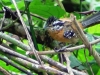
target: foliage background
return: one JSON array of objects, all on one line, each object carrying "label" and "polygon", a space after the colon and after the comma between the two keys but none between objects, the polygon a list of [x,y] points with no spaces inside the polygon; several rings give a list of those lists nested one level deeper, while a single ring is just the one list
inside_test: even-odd
[{"label": "foliage background", "polygon": [[[80,18],[80,14],[76,13],[80,11],[95,10],[99,11],[100,9],[100,1],[98,0],[84,0],[82,3],[82,7],[80,4],[80,0],[64,0],[63,3],[63,4],[66,3],[72,3],[73,5],[74,6],[70,6],[69,9],[73,7],[74,7],[74,10],[72,11],[67,11],[67,10],[66,8],[66,12],[62,9],[59,6],[58,7],[56,2],[52,0],[27,0],[25,1],[30,1],[31,3],[29,7],[30,11],[31,12],[45,18],[47,18],[51,16],[57,16],[55,17],[60,18],[64,16],[65,14],[66,13],[68,17],[71,14],[69,13],[74,13],[76,16],[78,20]],[[90,69],[88,65],[88,63],[93,70],[94,74],[95,75],[100,75],[100,69],[99,67],[92,56],[89,56],[88,50],[86,50],[86,54],[84,54],[84,50],[80,50],[78,51],[74,51],[74,55],[73,53],[70,57],[71,63],[71,67],[76,68],[80,70],[85,70],[90,74],[88,75],[92,75]],[[95,40],[95,38],[93,36],[99,37],[100,35],[100,28],[99,24],[97,25],[96,25],[92,27],[85,29],[86,33],[87,31],[88,33],[87,35],[90,41]],[[18,75],[23,75],[25,74],[20,72],[20,71],[13,67],[9,65],[7,67],[6,63],[0,60],[0,66],[1,66],[5,69]],[[35,27],[42,28],[43,28],[44,24],[44,21],[40,19],[33,16],[32,19],[35,25]],[[15,8],[11,0],[2,0],[2,1],[4,5],[9,7],[13,10],[15,10]],[[25,8],[24,1],[22,0],[16,0],[18,7],[20,10],[24,10]],[[100,51],[100,43],[97,44],[92,47],[95,48],[99,53]],[[25,54],[25,52],[19,48],[18,47],[16,48],[17,47],[13,48],[20,53]],[[43,45],[39,44],[38,43],[39,50],[43,50]],[[52,57],[54,60],[58,60],[56,55]],[[27,24],[27,19],[25,15],[24,17],[25,17],[24,19]],[[82,19],[83,18],[87,16],[82,15]],[[25,40],[24,41],[27,45],[27,41]],[[0,16],[2,19],[2,13]],[[77,6],[79,7],[77,11]],[[2,7],[1,4],[0,7]],[[87,63],[86,61],[87,59]],[[77,12],[74,12],[75,11]]]}]

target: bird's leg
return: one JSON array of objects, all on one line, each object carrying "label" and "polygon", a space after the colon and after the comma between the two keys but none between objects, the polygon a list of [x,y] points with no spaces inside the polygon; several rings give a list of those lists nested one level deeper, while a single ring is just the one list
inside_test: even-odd
[{"label": "bird's leg", "polygon": [[[65,57],[63,53],[65,49],[72,46],[72,44],[68,45],[69,46],[64,46],[64,43],[60,43],[59,42],[61,48],[55,48],[55,52],[63,52],[58,54],[59,60],[60,63],[61,61],[62,65],[64,61],[65,63]],[[63,46],[62,48],[61,46],[62,44]]]}]

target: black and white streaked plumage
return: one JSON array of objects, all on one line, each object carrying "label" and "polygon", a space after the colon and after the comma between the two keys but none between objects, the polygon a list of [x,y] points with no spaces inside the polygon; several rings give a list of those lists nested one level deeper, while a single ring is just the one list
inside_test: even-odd
[{"label": "black and white streaked plumage", "polygon": [[61,20],[57,20],[52,23],[53,27],[53,30],[61,30],[64,26],[64,22],[60,21]]},{"label": "black and white streaked plumage", "polygon": [[[46,25],[47,24],[49,28],[48,30],[53,33],[58,31],[58,32],[62,30],[64,31],[62,36],[67,39],[72,39],[70,38],[76,37],[76,35],[74,31],[72,30],[70,29],[72,29],[70,25],[64,26],[65,24],[66,23],[61,20],[59,20],[54,17],[50,17],[47,21]],[[54,36],[55,36],[55,35],[54,34]]]},{"label": "black and white streaked plumage", "polygon": [[73,37],[77,37],[73,30],[68,30],[64,32],[64,37],[71,39]]},{"label": "black and white streaked plumage", "polygon": [[60,21],[62,20],[59,20],[52,16],[53,17],[50,17],[47,21],[46,25],[49,25],[47,26],[52,27],[51,30],[56,30],[54,31],[62,29],[64,25],[64,22]]}]

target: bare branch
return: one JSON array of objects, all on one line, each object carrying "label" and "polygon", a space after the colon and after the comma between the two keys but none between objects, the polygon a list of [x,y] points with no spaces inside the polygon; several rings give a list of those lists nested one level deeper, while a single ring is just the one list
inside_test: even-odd
[{"label": "bare branch", "polygon": [[7,53],[13,55],[17,57],[19,57],[23,59],[31,62],[37,64],[39,64],[36,60],[29,58],[25,56],[14,51],[2,46],[1,44],[0,46],[0,50],[4,52],[5,53]]},{"label": "bare branch", "polygon": [[[64,74],[64,72],[58,70],[50,67],[46,65],[40,66],[42,65],[35,64],[27,61],[20,58],[17,58],[11,57],[12,61],[13,60],[21,65],[25,66],[26,68],[32,70],[36,70],[40,72],[46,72],[52,74]],[[66,75],[70,75],[68,74],[66,73]],[[27,66],[26,67],[26,65],[27,65]]]},{"label": "bare branch", "polygon": [[[9,65],[13,65],[11,66],[15,67],[21,71],[29,75],[34,75],[23,68],[17,65],[10,60],[2,57],[3,56],[0,56],[0,60],[1,60],[9,64]],[[9,75],[8,73],[7,75]]]},{"label": "bare branch", "polygon": [[36,58],[41,65],[42,63],[42,62],[38,54],[37,55],[37,51],[36,51],[33,43],[31,37],[25,24],[21,16],[21,14],[18,8],[15,0],[12,0],[12,2],[13,2],[15,7],[18,14],[18,16],[22,24],[25,31],[27,35],[27,38],[29,42],[29,45],[32,51],[33,51]]},{"label": "bare branch", "polygon": [[5,75],[12,75],[10,73],[0,66],[0,74],[1,72]]}]

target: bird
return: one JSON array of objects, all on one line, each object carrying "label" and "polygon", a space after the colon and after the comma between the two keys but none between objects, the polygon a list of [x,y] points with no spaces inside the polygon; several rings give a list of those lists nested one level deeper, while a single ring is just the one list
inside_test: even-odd
[{"label": "bird", "polygon": [[[74,42],[74,44],[78,42],[79,40],[78,36],[77,35],[74,30],[75,29],[71,27],[71,22],[70,18],[64,18],[58,19],[54,16],[52,16],[47,19],[44,29],[45,28],[46,29],[49,35],[49,36],[55,40],[66,43],[70,43],[73,44]],[[100,12],[98,12],[94,14],[81,21],[78,21],[79,25],[82,30],[88,27],[90,27],[98,23],[100,23]]]}]

